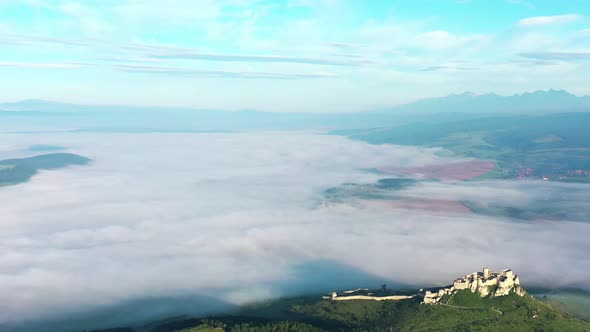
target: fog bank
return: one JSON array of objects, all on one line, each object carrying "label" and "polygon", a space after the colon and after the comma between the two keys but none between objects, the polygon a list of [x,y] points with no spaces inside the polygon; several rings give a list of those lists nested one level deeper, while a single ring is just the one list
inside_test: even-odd
[{"label": "fog bank", "polygon": [[[484,265],[497,269],[510,267],[520,274],[523,284],[590,286],[587,234],[590,234],[590,224],[577,220],[519,222],[506,217],[400,208],[377,201],[353,199],[344,203],[324,204],[324,190],[345,183],[372,183],[384,177],[366,169],[394,167],[410,167],[457,162],[461,158],[441,157],[441,150],[387,145],[377,146],[333,136],[292,133],[247,133],[241,134],[83,134],[1,135],[0,159],[22,155],[29,145],[42,144],[63,146],[94,161],[90,165],[40,173],[28,183],[0,189],[0,317],[0,323],[39,318],[95,306],[112,305],[134,298],[184,293],[209,295],[231,304],[276,297],[289,292],[276,285],[297,278],[296,267],[314,261],[338,262],[379,278],[415,285],[437,285],[449,283],[457,275],[478,270]],[[522,204],[539,199],[543,192],[561,192],[565,184],[488,181],[477,184],[448,182],[426,183],[402,190],[399,194],[408,198],[443,200],[473,199],[482,204]],[[571,185],[573,200],[554,195],[552,208],[575,209],[590,201],[590,185]]]}]

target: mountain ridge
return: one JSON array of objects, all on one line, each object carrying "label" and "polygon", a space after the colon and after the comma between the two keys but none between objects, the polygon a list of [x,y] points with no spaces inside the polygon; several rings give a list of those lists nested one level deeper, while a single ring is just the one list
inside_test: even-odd
[{"label": "mountain ridge", "polygon": [[[502,95],[491,92],[479,94],[467,91],[462,93],[457,93],[436,97],[429,97],[398,105],[382,107],[378,110],[372,110],[348,112],[342,112],[347,114],[354,113],[387,112],[421,110],[432,110],[437,107],[437,111],[455,111],[473,107],[485,110],[497,107],[494,103],[498,103],[513,110],[531,108],[539,108],[543,110],[552,109],[557,107],[566,108],[590,107],[590,95],[576,95],[562,89],[549,89],[523,92],[510,95]],[[103,109],[129,110],[164,111],[169,110],[193,112],[234,112],[275,113],[288,114],[292,113],[315,114],[337,113],[339,112],[277,112],[247,109],[232,110],[216,109],[202,109],[190,107],[145,106],[114,104],[81,104],[62,102],[40,99],[26,99],[13,102],[0,102],[0,111],[11,112],[31,111],[52,112],[68,112],[95,111]],[[456,109],[447,109],[454,106]]]},{"label": "mountain ridge", "polygon": [[550,90],[539,90],[506,96],[493,93],[479,94],[468,92],[460,94],[453,94],[441,97],[427,98],[395,107],[396,110],[407,112],[430,111],[452,111],[456,112],[461,111],[465,112],[474,111],[494,111],[498,113],[502,113],[508,111],[529,111],[534,110],[538,111],[561,110],[590,109],[590,96],[584,95],[578,96],[564,90],[548,89]]}]

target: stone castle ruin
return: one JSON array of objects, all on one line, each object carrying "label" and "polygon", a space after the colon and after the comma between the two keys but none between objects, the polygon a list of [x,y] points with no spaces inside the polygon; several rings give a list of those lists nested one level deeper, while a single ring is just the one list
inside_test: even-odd
[{"label": "stone castle ruin", "polygon": [[435,291],[425,290],[420,290],[418,296],[422,297],[425,304],[435,304],[440,302],[445,295],[451,295],[463,290],[468,289],[474,293],[478,292],[481,297],[491,296],[496,297],[509,295],[511,291],[523,297],[526,291],[520,286],[520,281],[518,276],[514,274],[512,270],[506,269],[499,272],[492,272],[487,267],[481,272],[475,272],[455,280],[453,285],[442,288]]},{"label": "stone castle ruin", "polygon": [[436,304],[440,302],[445,295],[452,295],[460,291],[469,289],[473,293],[478,293],[482,298],[487,296],[494,297],[505,296],[513,292],[520,296],[524,296],[525,292],[520,283],[518,276],[514,274],[512,270],[506,269],[499,272],[492,272],[487,267],[481,272],[475,272],[456,279],[452,285],[440,288],[430,289],[426,290],[422,289],[416,294],[411,295],[393,294],[387,291],[384,284],[381,289],[376,291],[371,291],[365,288],[341,292],[342,293],[333,292],[323,298],[327,300],[337,301],[358,300],[373,300],[377,301],[390,300],[397,301],[411,299],[417,297],[422,298],[422,304]]}]

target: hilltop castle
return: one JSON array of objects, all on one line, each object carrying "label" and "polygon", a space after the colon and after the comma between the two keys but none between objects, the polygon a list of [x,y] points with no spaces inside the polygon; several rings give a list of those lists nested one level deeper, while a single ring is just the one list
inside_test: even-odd
[{"label": "hilltop castle", "polygon": [[440,302],[445,295],[452,295],[462,290],[468,289],[474,293],[478,292],[481,297],[496,297],[508,295],[513,292],[520,296],[525,296],[525,291],[520,286],[520,282],[518,276],[514,274],[512,270],[506,269],[499,272],[490,271],[487,267],[481,272],[475,272],[456,279],[452,285],[440,288],[430,289],[426,290],[422,289],[416,294],[403,294],[387,291],[384,284],[381,289],[372,291],[365,288],[361,288],[353,290],[345,291],[341,293],[334,292],[322,297],[327,300],[337,301],[360,300],[373,300],[377,301],[390,300],[397,301],[411,299],[418,297],[422,298],[422,304],[436,304]]},{"label": "hilltop castle", "polygon": [[521,296],[525,294],[524,290],[520,286],[520,282],[518,276],[514,274],[512,270],[506,269],[499,272],[492,272],[487,267],[481,272],[475,272],[455,280],[453,285],[439,289],[433,292],[428,290],[420,290],[418,296],[422,297],[425,304],[436,304],[442,299],[444,295],[452,295],[459,291],[467,289],[474,293],[477,292],[482,297],[490,296],[495,297],[508,295],[512,291]]}]

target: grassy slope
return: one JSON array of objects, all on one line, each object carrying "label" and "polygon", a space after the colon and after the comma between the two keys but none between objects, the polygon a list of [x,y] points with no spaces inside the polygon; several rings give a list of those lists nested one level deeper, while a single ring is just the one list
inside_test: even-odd
[{"label": "grassy slope", "polygon": [[324,320],[342,323],[346,329],[361,329],[366,327],[398,330],[399,331],[456,331],[460,330],[479,331],[534,331],[543,329],[545,331],[590,331],[590,324],[566,315],[530,297],[523,298],[513,294],[509,296],[490,299],[482,299],[477,295],[465,290],[449,299],[446,305],[431,306],[418,304],[414,301],[390,302],[355,301],[346,303],[323,301],[306,307],[292,308],[297,312],[316,317],[320,317]]},{"label": "grassy slope", "polygon": [[590,295],[587,291],[576,289],[570,290],[552,290],[545,293],[541,293],[536,295],[538,299],[564,312],[566,312],[576,317],[590,321]]},{"label": "grassy slope", "polygon": [[219,317],[208,320],[194,319],[161,326],[153,331],[160,332],[180,331],[184,332],[211,331],[590,331],[590,323],[572,317],[560,312],[552,307],[529,296],[521,297],[514,294],[504,297],[483,299],[469,291],[463,291],[447,299],[443,305],[421,305],[417,299],[402,301],[343,301],[337,302],[321,300],[317,297],[305,297],[280,300],[243,308],[236,316]]}]

